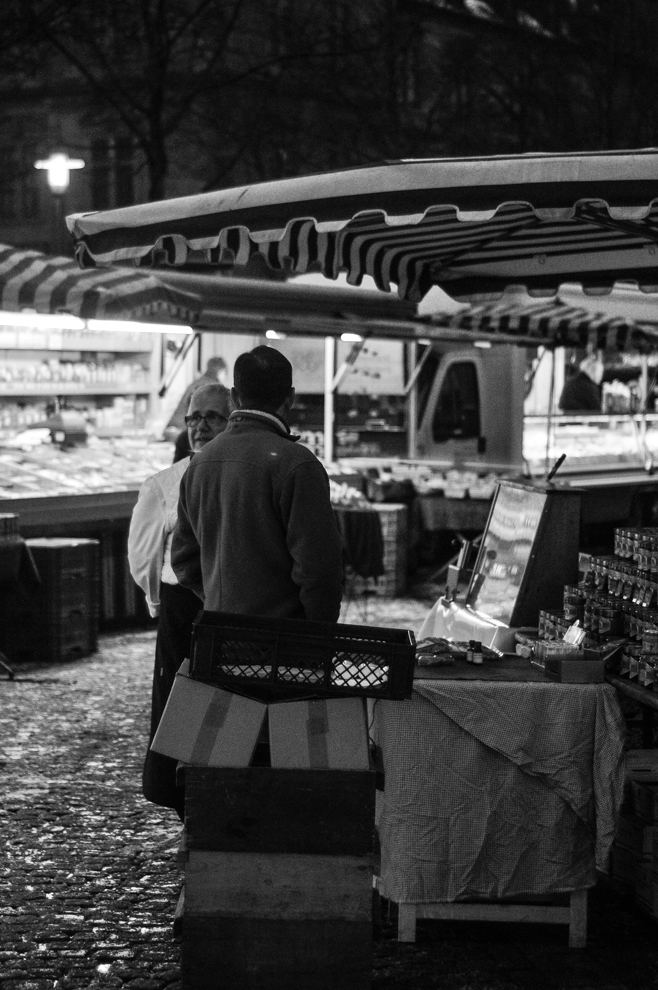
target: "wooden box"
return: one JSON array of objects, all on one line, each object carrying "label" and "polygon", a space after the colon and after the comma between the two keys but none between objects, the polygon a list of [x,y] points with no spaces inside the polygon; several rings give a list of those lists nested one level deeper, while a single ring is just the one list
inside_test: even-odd
[{"label": "wooden box", "polygon": [[183,771],[185,783],[185,848],[182,853],[185,872],[185,903],[182,924],[182,968],[184,988],[199,990],[234,988],[251,990],[370,990],[372,962],[372,852],[374,833],[375,775],[373,771],[297,770],[257,767],[241,769],[186,766]]},{"label": "wooden box", "polygon": [[245,852],[277,852],[328,855],[363,855],[372,851],[374,839],[375,771],[308,770],[274,769],[269,767],[219,768],[186,766],[184,771],[187,849]]},{"label": "wooden box", "polygon": [[210,916],[188,916],[186,911],[183,926],[182,967],[184,990],[370,990],[372,971],[372,920],[291,920],[272,918],[222,918]]},{"label": "wooden box", "polygon": [[603,683],[605,678],[605,660],[574,660],[547,656],[544,662],[544,673],[547,678],[563,683]]}]

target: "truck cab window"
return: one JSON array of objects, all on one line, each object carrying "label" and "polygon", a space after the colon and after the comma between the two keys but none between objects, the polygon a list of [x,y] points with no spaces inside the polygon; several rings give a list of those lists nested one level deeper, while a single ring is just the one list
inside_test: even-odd
[{"label": "truck cab window", "polygon": [[480,402],[476,366],[472,361],[454,362],[448,368],[438,396],[432,423],[432,433],[435,441],[443,441],[455,438],[464,439],[478,437],[480,433]]}]

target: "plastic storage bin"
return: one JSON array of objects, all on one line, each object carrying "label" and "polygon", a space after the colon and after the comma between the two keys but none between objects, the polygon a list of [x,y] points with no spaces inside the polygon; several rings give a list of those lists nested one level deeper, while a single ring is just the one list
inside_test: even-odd
[{"label": "plastic storage bin", "polygon": [[267,619],[228,613],[204,611],[197,616],[193,629],[190,673],[192,677],[265,701],[315,697],[368,696],[403,700],[411,695],[415,660],[415,637],[412,631],[377,627],[283,619]]}]

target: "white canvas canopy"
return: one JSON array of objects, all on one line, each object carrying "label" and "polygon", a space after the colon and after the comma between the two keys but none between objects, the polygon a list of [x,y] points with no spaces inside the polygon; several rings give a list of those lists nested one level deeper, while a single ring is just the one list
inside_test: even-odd
[{"label": "white canvas canopy", "polygon": [[645,289],[658,291],[658,151],[650,149],[637,151],[503,156],[483,158],[408,160],[251,185],[109,211],[67,217],[81,267],[128,262],[141,265],[186,267],[204,264],[246,264],[257,254],[275,269],[299,273],[317,270],[334,279],[343,270],[354,285],[368,274],[383,291],[395,284],[401,297],[419,301],[432,285],[441,285],[455,300],[501,294],[509,284],[521,284],[534,294],[554,294],[565,280],[598,289],[609,289],[620,278],[632,279]]}]

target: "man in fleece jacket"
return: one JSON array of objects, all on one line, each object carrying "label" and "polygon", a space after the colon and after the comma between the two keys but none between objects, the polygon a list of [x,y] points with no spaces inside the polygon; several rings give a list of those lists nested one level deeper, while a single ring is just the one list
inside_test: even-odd
[{"label": "man in fleece jacket", "polygon": [[285,421],[295,397],[290,361],[273,347],[261,346],[239,356],[234,366],[234,386],[231,392],[235,407],[225,431],[196,453],[181,482],[177,523],[172,544],[172,565],[179,582],[201,597],[207,610],[247,614],[262,617],[338,621],[342,591],[341,541],[331,504],[326,470],[316,457],[292,437]]}]

